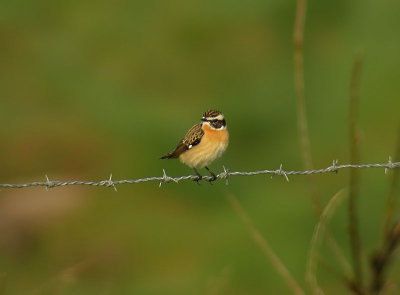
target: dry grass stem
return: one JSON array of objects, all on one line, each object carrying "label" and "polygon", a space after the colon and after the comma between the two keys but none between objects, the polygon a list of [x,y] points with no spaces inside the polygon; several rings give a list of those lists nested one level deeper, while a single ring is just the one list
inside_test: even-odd
[{"label": "dry grass stem", "polygon": [[224,194],[235,211],[239,216],[243,222],[247,229],[250,235],[259,248],[262,250],[265,255],[271,262],[277,272],[284,280],[287,284],[291,290],[293,294],[299,295],[303,295],[305,294],[299,285],[292,276],[288,270],[276,254],[266,240],[260,233],[246,213],[244,211],[242,207],[235,197],[235,196],[229,193]]},{"label": "dry grass stem", "polygon": [[326,224],[329,219],[339,204],[345,194],[346,190],[342,189],[334,195],[328,203],[321,214],[318,222],[315,227],[311,242],[311,244],[309,252],[309,256],[307,264],[306,273],[306,280],[308,284],[312,294],[324,294],[318,284],[316,275],[317,269],[317,263],[319,255],[319,249],[321,245],[326,229]]},{"label": "dry grass stem", "polygon": [[301,152],[303,163],[306,169],[310,171],[313,167],[307,121],[306,108],[305,89],[304,68],[303,61],[304,27],[305,25],[307,0],[298,0],[297,3],[296,13],[293,38],[294,50],[294,84],[297,106],[297,119],[298,133],[300,142]]},{"label": "dry grass stem", "polygon": [[[313,169],[313,165],[310,140],[308,129],[306,105],[304,69],[304,38],[307,4],[307,0],[298,0],[297,2],[293,36],[294,54],[294,85],[296,100],[297,119],[298,135],[300,144],[303,166],[308,170]],[[347,271],[349,267],[349,264],[345,258],[335,239],[331,235],[329,231],[327,233],[327,242],[332,252],[338,259],[341,263],[343,268]],[[318,193],[315,179],[313,176],[308,179],[310,192],[314,210],[319,216],[322,211],[319,193]]]},{"label": "dry grass stem", "polygon": [[[393,218],[395,210],[397,207],[397,202],[396,195],[400,191],[398,186],[400,182],[400,172],[398,169],[394,169],[390,188],[384,217],[383,240],[383,244],[389,236],[393,225]],[[394,162],[400,161],[400,125],[398,131],[396,147]]]},{"label": "dry grass stem", "polygon": [[344,273],[344,276],[351,276],[353,272],[350,264],[347,259],[344,255],[343,252],[329,230],[330,229],[326,229],[325,236],[325,238],[330,250],[331,250],[337,260],[337,261],[341,266]]},{"label": "dry grass stem", "polygon": [[393,254],[398,247],[400,243],[400,221],[398,221],[392,229],[388,235],[386,240],[383,246],[372,255],[371,259],[372,281],[371,279],[370,290],[371,294],[382,294],[385,287],[386,288],[387,280],[385,276],[387,271],[388,265],[392,262]]},{"label": "dry grass stem", "polygon": [[310,144],[308,132],[306,111],[305,94],[304,67],[303,49],[304,39],[304,29],[306,17],[306,12],[307,0],[298,0],[297,3],[293,37],[294,49],[294,83],[297,102],[297,122],[300,142],[301,146],[303,161],[306,169],[312,169],[312,159],[310,149]]},{"label": "dry grass stem", "polygon": [[[361,255],[362,249],[358,226],[357,205],[359,190],[359,171],[353,170],[350,173],[349,196],[349,204],[348,208],[349,220],[349,230],[354,271],[354,283],[358,289],[362,289],[363,279]],[[354,62],[351,78],[350,91],[349,125],[350,141],[350,160],[351,164],[357,164],[359,161],[359,134],[357,128],[357,118],[359,95],[359,85],[362,60],[361,55],[357,55]]]},{"label": "dry grass stem", "polygon": [[344,275],[338,270],[332,266],[325,260],[320,256],[318,256],[318,264],[325,268],[328,271],[341,282],[347,285],[349,280],[348,279],[345,275]]},{"label": "dry grass stem", "polygon": [[[303,52],[304,42],[304,30],[306,18],[307,0],[297,0],[296,12],[293,35],[294,55],[294,86],[296,99],[297,121],[298,134],[303,165],[308,170],[312,170],[313,166],[310,141],[308,129],[306,105],[305,90],[304,65],[304,56]],[[320,209],[320,204],[318,192],[316,190],[315,182],[311,177],[309,180],[309,186],[314,209],[319,215]]]}]

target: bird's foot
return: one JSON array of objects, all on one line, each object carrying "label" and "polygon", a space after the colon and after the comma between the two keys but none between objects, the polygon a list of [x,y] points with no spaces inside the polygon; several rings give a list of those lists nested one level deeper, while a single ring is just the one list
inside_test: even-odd
[{"label": "bird's foot", "polygon": [[210,178],[208,180],[210,184],[217,179],[217,176],[207,167],[205,167],[206,169],[210,174]]},{"label": "bird's foot", "polygon": [[201,184],[198,182],[202,180],[202,176],[198,176],[200,175],[196,176],[193,180],[194,181],[198,184]]},{"label": "bird's foot", "polygon": [[217,178],[215,174],[212,174],[210,178],[208,180],[209,183],[212,184],[213,184],[213,183]]},{"label": "bird's foot", "polygon": [[198,173],[199,172],[195,169],[197,168],[193,168],[194,171],[197,176],[197,178],[196,176],[193,180],[197,182],[199,185],[199,181],[202,180],[202,175]]}]

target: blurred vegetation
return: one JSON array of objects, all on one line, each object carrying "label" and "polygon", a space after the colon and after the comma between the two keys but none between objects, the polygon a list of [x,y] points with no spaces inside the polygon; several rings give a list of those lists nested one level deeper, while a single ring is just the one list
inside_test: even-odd
[{"label": "blurred vegetation", "polygon": [[[209,167],[218,173],[223,164],[232,171],[275,169],[282,163],[285,169],[301,169],[293,83],[292,33],[296,1],[124,1],[104,2],[76,1],[59,2],[47,1],[4,0],[0,8],[0,183],[45,180],[45,173],[53,180],[103,180],[112,172],[115,180],[161,175],[163,167],[171,177],[193,173],[177,161],[160,161],[159,157],[173,148],[189,128],[198,121],[205,110],[215,108],[225,112],[231,137],[230,147],[224,156]],[[247,231],[224,197],[226,191],[235,195],[262,234],[266,237],[289,270],[303,287],[307,253],[316,218],[312,210],[306,176],[291,177],[290,182],[278,177],[231,177],[229,187],[222,180],[213,185],[189,183],[159,185],[152,183],[119,186],[117,194],[111,188],[75,187],[56,188],[47,192],[42,188],[0,191],[0,294],[284,294],[290,291],[250,237]],[[312,1],[308,9],[305,38],[305,69],[307,106],[312,150],[315,167],[326,167],[336,158],[341,163],[349,162],[348,106],[351,69],[356,52],[361,52],[364,57],[360,86],[359,126],[361,130],[361,160],[366,163],[385,162],[395,149],[400,107],[399,1]],[[371,253],[379,243],[384,208],[390,180],[381,170],[361,170],[360,227],[365,254]],[[324,204],[340,189],[348,185],[348,170],[337,174],[317,176],[317,184]],[[341,205],[330,224],[334,236],[349,259],[346,207]],[[337,294],[346,288],[325,269],[320,268],[319,281],[328,294]],[[339,267],[327,250],[324,256],[334,266]],[[400,271],[399,264],[394,264],[392,271]]]}]

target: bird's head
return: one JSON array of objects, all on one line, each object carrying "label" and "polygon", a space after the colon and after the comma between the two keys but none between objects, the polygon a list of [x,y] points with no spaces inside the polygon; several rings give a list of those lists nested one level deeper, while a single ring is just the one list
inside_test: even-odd
[{"label": "bird's head", "polygon": [[203,115],[202,120],[201,118],[202,124],[207,124],[212,128],[218,130],[226,129],[226,122],[224,118],[224,116],[220,111],[214,110],[207,110]]}]

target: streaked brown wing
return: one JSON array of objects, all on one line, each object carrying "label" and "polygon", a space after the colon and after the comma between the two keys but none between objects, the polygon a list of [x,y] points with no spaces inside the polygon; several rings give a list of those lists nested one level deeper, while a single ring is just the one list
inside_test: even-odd
[{"label": "streaked brown wing", "polygon": [[183,142],[190,148],[200,143],[201,139],[204,134],[204,132],[201,127],[201,123],[197,123],[199,124],[194,125],[186,134],[183,140],[181,141]]},{"label": "streaked brown wing", "polygon": [[169,153],[162,157],[161,158],[161,159],[165,159],[176,158],[181,154],[199,143],[201,139],[204,134],[204,132],[201,128],[201,123],[194,125],[186,134],[184,138],[179,143],[175,150]]}]

